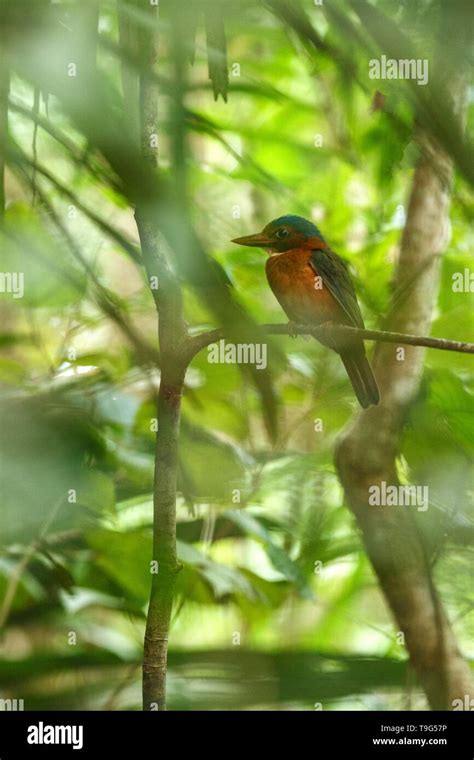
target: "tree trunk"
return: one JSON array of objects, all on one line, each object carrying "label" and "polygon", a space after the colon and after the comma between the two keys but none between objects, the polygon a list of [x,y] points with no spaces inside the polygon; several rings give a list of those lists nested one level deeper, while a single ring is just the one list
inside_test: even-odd
[{"label": "tree trunk", "polygon": [[[398,361],[396,346],[378,343],[374,365],[381,396],[381,405],[360,414],[339,442],[336,452],[336,464],[349,506],[357,518],[367,551],[398,626],[403,633],[411,661],[433,709],[452,709],[453,700],[473,693],[470,670],[459,651],[454,634],[433,584],[430,565],[414,518],[407,508],[368,506],[369,487],[380,483],[397,484],[396,460],[400,447],[401,433],[407,410],[418,391],[423,369],[424,348],[406,346],[404,360]],[[436,301],[439,281],[439,256],[445,242],[449,205],[449,187],[452,171],[451,162],[438,145],[423,133],[419,138],[423,153],[415,171],[407,217],[395,279],[397,286],[387,329],[396,331],[429,334],[433,308]],[[463,88],[456,93],[459,107],[463,100]]]}]

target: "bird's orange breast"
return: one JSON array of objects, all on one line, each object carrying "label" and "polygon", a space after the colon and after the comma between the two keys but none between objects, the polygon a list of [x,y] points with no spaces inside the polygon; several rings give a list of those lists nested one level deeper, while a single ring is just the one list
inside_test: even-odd
[{"label": "bird's orange breast", "polygon": [[271,288],[290,320],[295,322],[316,324],[328,321],[338,321],[342,315],[342,311],[336,300],[310,263],[311,250],[300,248],[269,256],[266,265],[267,278]]}]

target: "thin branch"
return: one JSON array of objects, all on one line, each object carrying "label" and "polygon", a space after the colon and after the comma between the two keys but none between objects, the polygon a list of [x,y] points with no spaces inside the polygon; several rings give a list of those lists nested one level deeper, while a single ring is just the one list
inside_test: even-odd
[{"label": "thin branch", "polygon": [[77,195],[63,183],[54,176],[45,166],[34,162],[23,152],[16,146],[14,151],[10,151],[9,162],[14,165],[30,167],[34,168],[35,172],[43,176],[55,189],[59,194],[66,198],[82,213],[86,216],[105,234],[114,241],[138,264],[142,263],[140,254],[135,245],[128,241],[117,229],[113,227],[91,209],[84,205]]},{"label": "thin branch", "polygon": [[[120,309],[118,303],[113,294],[103,286],[64,223],[61,219],[53,205],[39,186],[36,187],[36,194],[45,213],[51,220],[64,239],[72,256],[79,264],[88,278],[87,285],[92,300],[105,316],[112,320],[121,331],[135,350],[137,360],[143,365],[160,366],[160,355],[158,350],[143,338],[136,326],[128,319],[124,310]],[[39,250],[35,250],[34,255],[42,259],[43,263],[77,291],[82,293],[83,289],[82,280],[78,279],[73,271],[63,265],[43,256]],[[32,178],[23,166],[17,165],[17,174],[20,181],[30,188],[32,184]],[[19,244],[18,240],[10,234],[10,237]]]},{"label": "thin branch", "polygon": [[[356,328],[344,325],[328,324],[317,326],[286,324],[262,324],[259,329],[265,334],[282,335],[308,335],[318,338],[338,337],[345,336],[349,338],[357,336],[363,339],[386,343],[391,343],[424,347],[456,352],[474,354],[474,344],[465,342],[447,339],[412,335],[401,333]],[[187,357],[188,361],[205,347],[224,338],[226,333],[225,328],[218,328],[198,334],[188,340]]]},{"label": "thin branch", "polygon": [[[122,189],[116,179],[91,152],[82,148],[55,126],[50,121],[10,96],[9,101],[9,109],[34,123],[34,132],[40,128],[60,146],[65,152],[70,160],[81,170],[86,169],[92,177],[96,177],[112,188],[117,193],[122,193]],[[32,149],[32,168],[33,174],[36,174],[38,161],[36,152]]]},{"label": "thin branch", "polygon": [[52,510],[46,517],[38,535],[26,548],[22,558],[21,558],[9,580],[0,611],[0,631],[5,628],[6,623],[10,614],[15,597],[23,575],[26,570],[28,565],[32,558],[40,549],[46,537],[48,531],[55,519],[63,503],[62,496],[53,506]]}]

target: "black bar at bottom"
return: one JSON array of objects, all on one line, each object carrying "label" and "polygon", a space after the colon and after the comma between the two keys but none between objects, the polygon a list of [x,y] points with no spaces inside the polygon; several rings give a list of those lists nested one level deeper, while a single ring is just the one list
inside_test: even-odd
[{"label": "black bar at bottom", "polygon": [[363,753],[362,757],[395,757],[403,753],[405,757],[473,759],[473,712],[467,712],[248,712],[195,712],[0,712],[0,760],[14,760],[26,757],[94,757],[103,752],[107,757],[131,757],[136,760],[143,754],[157,756],[162,753],[206,750],[209,755],[261,749],[265,756],[274,751],[279,753],[291,751],[331,758],[331,753]]}]

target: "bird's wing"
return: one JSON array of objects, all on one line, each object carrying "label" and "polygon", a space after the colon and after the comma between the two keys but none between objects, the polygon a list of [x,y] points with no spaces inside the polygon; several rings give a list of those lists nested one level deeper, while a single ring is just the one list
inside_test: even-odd
[{"label": "bird's wing", "polygon": [[364,324],[362,316],[357,300],[356,293],[345,262],[339,256],[329,249],[314,249],[311,254],[309,261],[316,275],[321,277],[324,285],[325,285],[344,311],[349,320],[349,324],[360,328],[364,328]]}]

